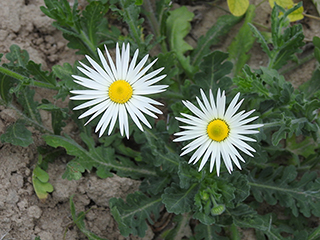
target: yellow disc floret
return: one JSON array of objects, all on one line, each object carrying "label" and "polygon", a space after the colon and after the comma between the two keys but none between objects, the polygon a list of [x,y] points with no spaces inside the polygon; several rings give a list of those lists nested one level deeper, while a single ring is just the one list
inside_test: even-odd
[{"label": "yellow disc floret", "polygon": [[224,140],[228,137],[230,130],[228,124],[223,120],[219,119],[215,119],[209,123],[207,127],[207,133],[209,137],[213,140],[217,142],[220,142]]},{"label": "yellow disc floret", "polygon": [[108,94],[111,100],[116,103],[123,104],[127,102],[132,96],[133,92],[133,88],[131,86],[127,81],[123,80],[117,80],[110,85],[108,92]]}]

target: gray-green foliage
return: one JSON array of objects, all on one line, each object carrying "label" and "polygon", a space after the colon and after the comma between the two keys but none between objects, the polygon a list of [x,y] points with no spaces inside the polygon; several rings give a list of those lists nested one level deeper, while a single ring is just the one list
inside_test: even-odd
[{"label": "gray-green foliage", "polygon": [[[299,53],[304,39],[301,24],[289,25],[286,15],[298,8],[300,4],[287,11],[276,5],[272,11],[271,42],[268,42],[253,24],[254,6],[249,8],[242,26],[229,48],[229,54],[213,48],[242,18],[227,15],[221,16],[196,43],[195,48],[188,44],[185,38],[189,33],[194,15],[185,6],[170,10],[170,0],[160,0],[153,6],[151,1],[119,0],[90,1],[82,11],[78,9],[77,0],[71,8],[67,0],[47,0],[41,10],[55,21],[53,25],[60,30],[69,42],[69,47],[98,60],[96,49],[106,44],[110,49],[118,42],[130,43],[132,52],[139,47],[139,59],[157,45],[161,52],[157,56],[158,60],[154,68],[166,67],[162,72],[168,76],[160,82],[169,86],[167,91],[157,96],[164,104],[165,117],[155,121],[151,120],[152,129],[147,128],[142,132],[131,123],[129,141],[121,137],[116,129],[109,137],[105,135],[98,139],[92,137],[92,128],[97,122],[97,118],[84,127],[85,119],[77,119],[82,111],[71,111],[75,104],[71,101],[68,109],[59,107],[45,99],[40,102],[34,100],[34,86],[56,90],[55,98],[65,100],[71,91],[78,88],[71,75],[82,75],[77,69],[78,63],[53,66],[52,72],[43,71],[40,65],[30,60],[27,52],[14,44],[6,56],[8,62],[0,67],[0,96],[4,103],[15,110],[19,104],[21,120],[8,127],[6,133],[0,136],[1,141],[26,147],[33,142],[31,132],[25,127],[31,125],[45,133],[42,137],[50,148],[38,148],[39,154],[46,156],[41,164],[40,179],[50,162],[64,152],[73,157],[67,164],[63,177],[69,180],[77,180],[83,177],[86,171],[93,171],[100,179],[117,175],[141,180],[140,190],[128,195],[126,199],[114,198],[110,199],[110,209],[122,235],[127,236],[131,234],[143,237],[149,224],[154,224],[165,211],[175,215],[172,226],[160,235],[165,239],[183,239],[185,229],[193,228],[187,237],[194,240],[207,239],[230,239],[231,235],[239,238],[238,228],[254,228],[258,239],[315,239],[320,236],[319,230],[312,227],[311,217],[319,217],[320,202],[319,187],[316,170],[319,166],[319,141],[320,71],[316,68],[311,79],[296,89],[277,70],[283,67]],[[194,166],[187,163],[191,155],[180,156],[180,149],[188,143],[173,143],[173,134],[179,130],[176,118],[181,112],[189,113],[188,109],[182,105],[181,100],[188,100],[196,104],[195,97],[199,95],[200,88],[208,94],[210,88],[215,96],[218,88],[226,91],[228,102],[239,92],[245,99],[240,110],[257,109],[253,116],[259,116],[257,121],[264,124],[259,133],[253,136],[257,141],[249,144],[256,150],[253,158],[244,155],[246,163],[242,163],[242,171],[236,170],[230,175],[222,164],[219,178],[205,166],[201,172]],[[254,35],[269,58],[269,64],[253,71],[246,63],[249,58],[247,54],[253,43]],[[70,205],[72,218],[77,227],[90,239],[102,239],[85,228],[85,212],[77,213],[71,196]],[[73,121],[78,127],[79,137],[73,138],[68,134],[60,135],[66,121]],[[50,111],[52,118],[51,129],[44,128],[39,110]],[[123,36],[118,27],[113,25],[110,15],[127,28],[128,34]],[[281,207],[283,217],[290,220],[284,222],[270,206]],[[315,57],[319,61],[319,39],[315,38]],[[147,25],[151,28],[152,34],[146,34]],[[259,207],[261,203],[267,208],[263,212]]]}]

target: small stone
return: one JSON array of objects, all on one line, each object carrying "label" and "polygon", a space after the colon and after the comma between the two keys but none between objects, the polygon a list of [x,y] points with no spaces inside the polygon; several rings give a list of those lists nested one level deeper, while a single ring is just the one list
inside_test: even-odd
[{"label": "small stone", "polygon": [[7,37],[8,35],[8,31],[2,30],[0,30],[0,41],[4,41]]},{"label": "small stone", "polygon": [[6,197],[6,202],[10,204],[15,204],[19,201],[19,197],[17,193],[14,189],[10,189],[8,192],[7,199]]},{"label": "small stone", "polygon": [[39,219],[41,217],[42,213],[42,211],[38,206],[34,205],[27,209],[29,217],[36,218],[34,219]]},{"label": "small stone", "polygon": [[28,201],[25,199],[24,199],[18,203],[17,206],[18,206],[20,211],[24,211],[28,206]]},{"label": "small stone", "polygon": [[10,181],[14,187],[18,189],[22,188],[24,183],[23,178],[21,175],[17,174],[13,174],[10,179]]}]

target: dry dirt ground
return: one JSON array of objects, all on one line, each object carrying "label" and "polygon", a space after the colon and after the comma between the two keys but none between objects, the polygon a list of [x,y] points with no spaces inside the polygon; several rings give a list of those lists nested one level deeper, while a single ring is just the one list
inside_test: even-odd
[{"label": "dry dirt ground", "polygon": [[[88,228],[99,236],[110,239],[140,239],[136,237],[123,238],[120,234],[116,223],[110,214],[107,201],[112,197],[123,197],[139,188],[139,182],[129,179],[117,177],[102,179],[97,178],[94,174],[88,173],[80,181],[69,181],[61,178],[67,161],[67,156],[62,156],[49,166],[50,183],[54,186],[54,190],[45,203],[40,202],[34,192],[31,179],[32,171],[38,158],[36,148],[44,144],[38,131],[31,128],[33,135],[34,143],[27,148],[18,147],[8,144],[0,143],[0,239],[31,240],[38,236],[43,240],[63,239],[63,234],[67,229],[66,240],[87,239],[77,228],[72,225],[69,206],[70,195],[75,194],[74,200],[77,211],[84,211],[96,205],[97,209],[90,211],[86,217],[86,223]],[[68,49],[61,33],[51,26],[52,21],[41,12],[39,7],[44,5],[43,0],[0,0],[0,53],[7,53],[13,43],[28,51],[31,60],[42,64],[43,68],[49,70],[53,65],[68,62],[72,64],[81,57],[75,55],[73,50]],[[192,24],[193,28],[187,40],[191,45],[212,26],[217,18],[226,13],[220,9],[202,4],[188,8],[196,14],[196,19]],[[312,60],[295,71],[286,75],[287,80],[291,81],[296,87],[302,82],[310,78],[316,61]],[[13,110],[0,106],[0,135],[4,132],[5,128],[17,120],[17,116]],[[306,38],[309,42],[314,35],[320,36],[319,22],[312,19],[305,19],[303,22]],[[251,52],[252,57],[249,63],[256,67],[266,64],[267,59],[256,42]],[[256,22],[268,26],[271,9],[268,4],[264,3],[257,10]],[[216,48],[226,50],[238,28],[242,25],[238,25],[235,30],[230,32]],[[317,15],[312,3],[305,1],[304,6],[309,14]],[[255,239],[250,230],[243,232],[243,239]],[[41,90],[37,92],[36,99],[40,100],[49,93]],[[49,125],[50,117],[46,112],[42,112],[42,120]],[[153,234],[150,228],[144,239],[153,239]],[[223,0],[221,7],[228,8]],[[85,5],[84,0],[79,5]]]}]

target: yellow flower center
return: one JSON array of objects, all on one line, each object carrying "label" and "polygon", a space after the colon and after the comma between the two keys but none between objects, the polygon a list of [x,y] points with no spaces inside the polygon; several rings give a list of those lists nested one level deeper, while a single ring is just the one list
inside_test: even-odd
[{"label": "yellow flower center", "polygon": [[228,137],[230,130],[228,124],[223,120],[219,119],[215,119],[209,123],[207,127],[207,133],[209,137],[213,140],[217,142],[220,142],[224,140]]},{"label": "yellow flower center", "polygon": [[129,83],[124,80],[117,80],[110,85],[108,92],[108,94],[110,98],[113,102],[121,104],[125,103],[131,98],[133,93],[133,89]]}]

